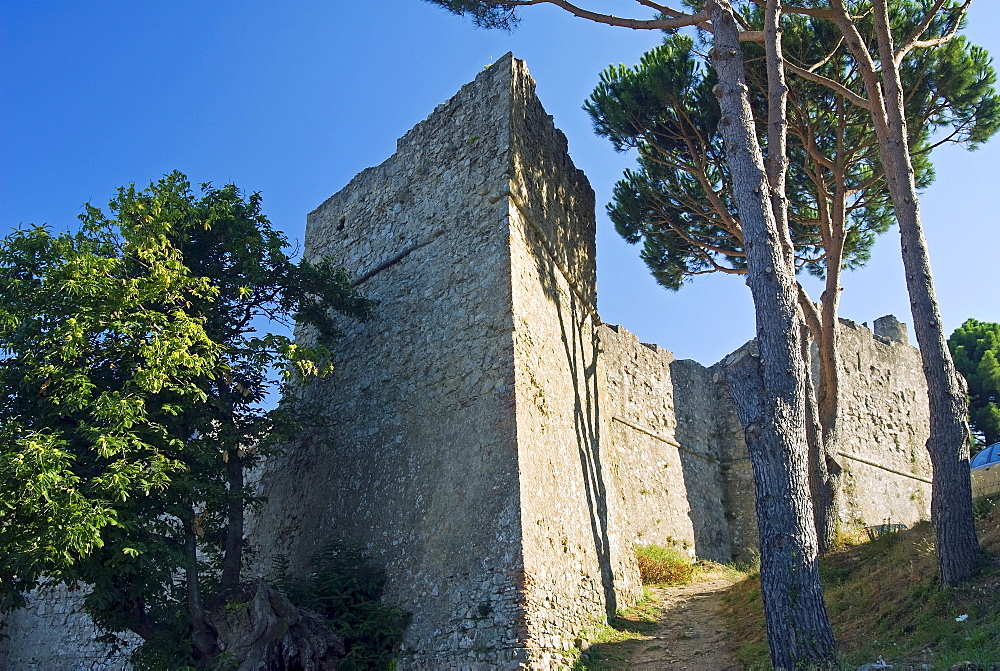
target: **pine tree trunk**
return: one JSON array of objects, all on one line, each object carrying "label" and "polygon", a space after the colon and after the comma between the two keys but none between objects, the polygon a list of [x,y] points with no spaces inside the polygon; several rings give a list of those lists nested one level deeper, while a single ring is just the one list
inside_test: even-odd
[{"label": "pine tree trunk", "polygon": [[890,189],[896,208],[900,229],[902,254],[914,325],[927,384],[930,415],[930,431],[926,446],[931,459],[933,477],[931,515],[935,531],[938,562],[942,587],[961,585],[975,574],[982,556],[974,524],[970,478],[967,418],[967,401],[949,352],[935,295],[926,243],[922,232],[913,180],[899,180],[899,174],[892,181],[902,181],[902,189]]},{"label": "pine tree trunk", "polygon": [[[839,365],[835,350],[831,353],[828,348],[837,348],[837,340],[828,337],[819,309],[810,300],[804,289],[799,284],[799,305],[806,328],[802,329],[802,355],[807,377],[806,386],[807,437],[809,450],[808,467],[819,553],[823,553],[831,547],[839,527],[841,499],[840,491],[841,469],[837,460],[837,425],[839,414],[839,377],[828,369]],[[819,380],[815,380],[812,372],[813,362],[812,343],[816,344],[819,373]]]},{"label": "pine tree trunk", "polygon": [[714,44],[710,54],[720,79],[716,89],[722,112],[720,124],[745,240],[748,268],[747,282],[754,298],[760,356],[739,358],[726,372],[726,380],[739,411],[754,472],[761,553],[761,577],[770,650],[774,667],[790,669],[800,664],[822,664],[833,660],[834,642],[822,595],[818,572],[816,540],[806,468],[804,363],[801,356],[797,312],[797,286],[782,243],[783,235],[776,224],[748,97],[737,30],[729,1],[712,0],[706,4],[714,27]]},{"label": "pine tree trunk", "polygon": [[794,669],[803,666],[820,666],[830,663],[834,657],[834,641],[819,580],[815,524],[811,511],[804,448],[794,454],[778,424],[780,420],[770,399],[762,357],[755,351],[742,350],[733,357],[724,371],[724,380],[737,408],[737,413],[743,426],[755,480],[755,499],[761,555],[761,588],[771,660],[775,669]]},{"label": "pine tree trunk", "polygon": [[806,423],[809,454],[808,459],[808,469],[817,539],[818,552],[822,554],[832,546],[838,528],[840,499],[839,492],[839,465],[830,457],[835,448],[826,441],[835,434],[835,429],[823,424],[821,401],[824,392],[822,377],[823,353],[819,345],[820,369],[819,390],[812,374],[812,346],[815,336],[810,329],[802,328],[802,346],[806,377]]},{"label": "pine tree trunk", "polygon": [[838,461],[839,437],[839,393],[840,385],[839,364],[838,311],[839,303],[841,254],[832,254],[828,263],[826,287],[821,299],[821,328],[817,345],[819,361],[818,406],[819,423],[822,429],[822,500],[820,522],[818,526],[820,553],[824,552],[830,548],[837,534],[840,518],[842,470]]},{"label": "pine tree trunk", "polygon": [[888,18],[888,9],[884,0],[875,0],[874,10],[881,74],[880,82],[866,48],[841,3],[837,0],[838,22],[845,35],[848,47],[860,64],[891,197],[900,229],[902,256],[914,327],[927,383],[930,415],[930,433],[927,443],[933,474],[931,515],[935,530],[938,561],[942,587],[959,585],[974,575],[983,557],[974,526],[970,481],[966,395],[949,353],[935,293],[927,246],[922,230],[904,112],[902,90]]}]

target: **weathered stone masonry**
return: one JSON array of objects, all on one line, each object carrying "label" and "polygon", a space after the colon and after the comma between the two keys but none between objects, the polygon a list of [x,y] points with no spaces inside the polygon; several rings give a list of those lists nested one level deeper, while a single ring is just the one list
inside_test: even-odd
[{"label": "weathered stone masonry", "polygon": [[290,457],[265,477],[265,491],[274,505],[263,514],[257,537],[282,540],[275,548],[302,559],[319,542],[333,536],[368,545],[395,577],[388,596],[415,613],[408,639],[410,664],[437,668],[453,664],[544,665],[563,661],[578,632],[601,619],[608,608],[632,603],[640,591],[629,539],[621,535],[611,482],[602,471],[595,337],[594,196],[585,178],[569,161],[565,139],[540,107],[523,64],[508,57],[490,68],[401,140],[394,158],[363,173],[309,216],[306,253],[357,269],[360,289],[381,302],[374,321],[348,328],[339,376],[306,391],[337,419],[333,431],[293,447]]},{"label": "weathered stone masonry", "polygon": [[[362,173],[308,216],[305,254],[312,259],[327,257],[352,270],[358,288],[380,302],[375,317],[365,324],[345,324],[337,375],[302,388],[300,402],[312,405],[325,421],[269,463],[260,482],[268,503],[251,525],[251,541],[259,551],[255,569],[265,574],[275,557],[288,557],[292,570],[307,570],[310,552],[333,540],[366,546],[390,574],[386,598],[413,612],[403,663],[410,668],[550,668],[570,662],[577,639],[615,609],[632,605],[641,592],[632,544],[673,544],[701,557],[726,561],[756,545],[752,476],[736,414],[710,369],[645,343],[621,327],[601,324],[596,308],[594,195],[584,175],[572,165],[564,138],[541,107],[524,64],[508,54],[400,139],[394,157]],[[926,399],[918,354],[887,320],[877,334],[845,321],[842,330],[842,446],[848,524],[910,523],[927,515],[929,470],[923,443],[927,436]],[[11,616],[12,640],[0,643],[4,668],[99,668],[101,663],[71,597],[37,597],[31,610]]]},{"label": "weathered stone masonry", "polygon": [[[746,557],[758,545],[752,471],[735,409],[721,386],[715,383],[717,364],[709,369],[689,360],[678,360],[657,345],[643,344],[621,327],[602,325],[598,330],[601,342],[600,379],[605,388],[601,409],[605,421],[601,439],[627,514],[621,523],[637,544],[677,545],[699,557],[724,561]],[[909,525],[930,515],[930,464],[924,445],[929,433],[925,384],[918,351],[895,338],[905,338],[905,332],[886,330],[887,338],[864,327],[842,319],[840,326],[841,355],[840,394],[841,403],[839,463],[844,470],[842,524],[845,531],[889,521]]]},{"label": "weathered stone masonry", "polygon": [[[331,536],[367,545],[394,576],[388,597],[415,612],[405,663],[417,667],[553,666],[566,663],[575,638],[615,609],[633,604],[640,592],[632,543],[674,544],[698,556],[727,561],[756,546],[752,475],[736,413],[711,369],[639,341],[621,327],[602,325],[596,311],[594,192],[567,156],[566,140],[543,111],[523,63],[506,56],[403,137],[393,158],[366,171],[309,216],[306,253],[356,269],[360,288],[381,302],[375,322],[349,326],[339,376],[304,392],[337,422],[331,432],[301,441],[263,480],[271,503],[256,532],[265,545],[303,561],[310,549]],[[848,323],[843,324],[843,462],[848,500],[845,523],[913,522],[926,514],[925,405],[917,351]]]}]

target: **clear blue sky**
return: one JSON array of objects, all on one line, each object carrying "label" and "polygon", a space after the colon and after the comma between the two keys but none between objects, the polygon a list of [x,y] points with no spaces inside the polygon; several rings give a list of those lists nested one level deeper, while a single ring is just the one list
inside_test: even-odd
[{"label": "clear blue sky", "polygon": [[[306,214],[363,168],[380,163],[394,151],[395,140],[488,64],[508,51],[527,61],[544,106],[567,135],[573,159],[590,177],[599,202],[599,298],[602,317],[684,357],[711,364],[754,335],[750,292],[737,277],[704,277],[674,293],[656,287],[638,258],[638,249],[621,242],[602,213],[612,185],[633,160],[594,135],[581,105],[608,63],[633,63],[661,38],[659,34],[593,25],[548,7],[527,8],[520,28],[512,34],[475,29],[468,22],[418,0],[100,0],[45,1],[9,0],[0,4],[0,229],[46,222],[60,229],[74,224],[84,202],[104,205],[117,186],[133,182],[142,185],[176,168],[195,182],[232,183],[263,194],[266,211],[275,225],[300,241]],[[1000,298],[994,284],[997,275],[1000,139],[973,153],[947,148],[936,153],[938,179],[921,200],[945,325],[949,332],[968,317],[1000,322]],[[845,277],[841,315],[862,323],[891,312],[910,323],[896,230],[878,242],[870,267]],[[995,54],[1000,54],[1000,2],[975,0],[967,35]]]}]

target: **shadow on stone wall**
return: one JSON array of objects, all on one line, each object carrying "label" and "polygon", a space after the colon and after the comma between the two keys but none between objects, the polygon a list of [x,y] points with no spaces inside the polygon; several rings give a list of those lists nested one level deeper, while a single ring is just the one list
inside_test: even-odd
[{"label": "shadow on stone wall", "polygon": [[605,469],[608,459],[601,453],[600,430],[602,417],[599,402],[597,364],[599,347],[596,332],[596,290],[594,193],[582,172],[574,167],[568,155],[565,137],[555,127],[535,96],[531,79],[527,77],[516,81],[516,86],[523,86],[524,116],[514,125],[525,124],[515,136],[518,160],[514,162],[512,180],[512,198],[523,216],[530,245],[533,249],[536,276],[543,294],[550,302],[548,315],[534,315],[541,319],[555,317],[564,361],[546,363],[553,368],[564,368],[572,385],[573,437],[578,458],[589,529],[598,563],[607,612],[613,617],[618,608],[615,580],[615,553],[609,508],[609,487]]},{"label": "shadow on stone wall", "polygon": [[566,362],[573,384],[573,408],[575,436],[591,530],[599,564],[608,614],[613,617],[618,609],[609,532],[608,494],[600,445],[601,408],[599,403],[597,370],[598,342],[592,327],[592,316],[574,296],[566,297],[559,292],[555,279],[560,271],[547,253],[537,255],[539,277],[544,278],[543,290],[555,307]]}]

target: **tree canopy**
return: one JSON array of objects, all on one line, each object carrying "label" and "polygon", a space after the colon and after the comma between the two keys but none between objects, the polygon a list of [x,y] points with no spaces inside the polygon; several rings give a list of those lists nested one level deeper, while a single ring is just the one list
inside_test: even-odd
[{"label": "tree canopy", "polygon": [[[599,135],[607,136],[617,150],[638,149],[638,169],[628,171],[615,187],[608,214],[620,234],[629,242],[642,244],[641,255],[660,285],[676,291],[692,276],[711,272],[746,273],[742,231],[732,195],[731,174],[724,158],[719,133],[720,108],[712,90],[718,81],[714,70],[691,37],[671,34],[632,69],[622,65],[608,67],[585,106]],[[787,211],[797,268],[823,278],[830,263],[849,270],[868,262],[876,235],[886,232],[893,221],[892,203],[887,192],[871,116],[840,93],[808,79],[792,78],[789,83]],[[948,141],[974,148],[1000,128],[1000,98],[991,87],[996,78],[986,52],[958,37],[939,49],[915,51],[902,67],[916,186],[925,188],[934,178],[928,155],[933,148]],[[858,76],[850,56],[837,48],[840,34],[827,21],[795,15],[784,17],[782,43],[786,60],[820,76],[857,87]],[[767,148],[767,79],[763,47],[751,41],[742,45],[761,144]],[[897,22],[915,25],[921,17],[911,3],[901,3]],[[750,27],[762,24],[761,11],[751,8],[743,18]],[[871,33],[870,20],[860,28]]]},{"label": "tree canopy", "polygon": [[[786,145],[787,167],[782,196],[771,198],[784,211],[795,269],[825,279],[820,302],[816,305],[799,284],[799,303],[819,352],[818,418],[821,431],[812,433],[811,450],[826,453],[826,460],[812,459],[821,490],[813,492],[821,543],[825,548],[837,533],[836,493],[839,378],[837,320],[842,271],[867,264],[876,236],[887,231],[895,217],[872,112],[858,104],[862,82],[854,56],[842,47],[843,37],[838,27],[821,15],[789,14],[781,19],[783,65],[794,74],[787,81]],[[743,226],[733,195],[733,170],[726,160],[722,140],[723,119],[713,91],[719,80],[702,43],[675,33],[644,55],[637,67],[609,66],[585,106],[599,135],[607,136],[616,150],[636,149],[638,166],[616,184],[608,213],[618,232],[630,243],[642,243],[641,256],[660,285],[676,291],[694,276],[714,272],[745,275],[748,271]],[[935,49],[914,49],[901,61],[900,72],[910,158],[916,188],[923,188],[933,180],[930,152],[943,143],[961,143],[973,150],[1000,128],[1000,98],[991,87],[996,78],[987,53],[958,36]],[[775,141],[766,45],[751,39],[741,45],[758,141],[772,159],[783,150]],[[894,2],[894,27],[908,35],[926,18],[918,2]],[[741,12],[744,28],[763,34],[765,11],[750,3]],[[870,14],[860,14],[854,27],[871,42],[876,28]],[[933,16],[927,29],[932,34],[946,33],[950,23],[940,16]]]},{"label": "tree canopy", "polygon": [[41,226],[9,235],[0,248],[0,380],[4,392],[0,412],[0,499],[0,542],[6,557],[3,567],[4,606],[11,604],[19,587],[30,585],[41,571],[68,571],[94,548],[102,545],[105,527],[122,527],[121,507],[163,488],[182,464],[175,459],[169,417],[179,403],[205,401],[199,379],[213,372],[221,351],[205,332],[200,320],[184,310],[191,299],[210,299],[215,293],[208,280],[190,275],[166,237],[168,216],[136,220],[136,225],[120,232],[89,226],[75,234],[53,235]]},{"label": "tree canopy", "polygon": [[[243,510],[252,500],[242,477],[269,444],[264,437],[292,429],[295,419],[287,408],[265,409],[268,390],[304,375],[324,374],[333,369],[329,346],[338,333],[331,310],[364,320],[373,306],[351,288],[346,272],[327,264],[293,263],[285,252],[288,242],[263,216],[259,194],[245,195],[233,185],[217,188],[205,183],[197,197],[185,177],[176,171],[141,191],[132,186],[119,189],[105,211],[87,204],[77,233],[54,233],[44,226],[14,232],[0,246],[0,383],[6,391],[0,411],[1,546],[7,558],[2,569],[4,606],[9,607],[42,576],[93,585],[85,606],[97,623],[108,632],[134,631],[146,641],[136,661],[174,668],[210,658],[214,643],[202,620],[204,595],[238,584],[243,552]],[[266,329],[274,322],[290,326],[295,319],[317,330],[317,345],[308,349]]]},{"label": "tree canopy", "polygon": [[969,412],[972,429],[982,445],[989,445],[1000,441],[1000,324],[969,319],[951,335],[948,342],[957,370],[966,378],[970,400]]}]

